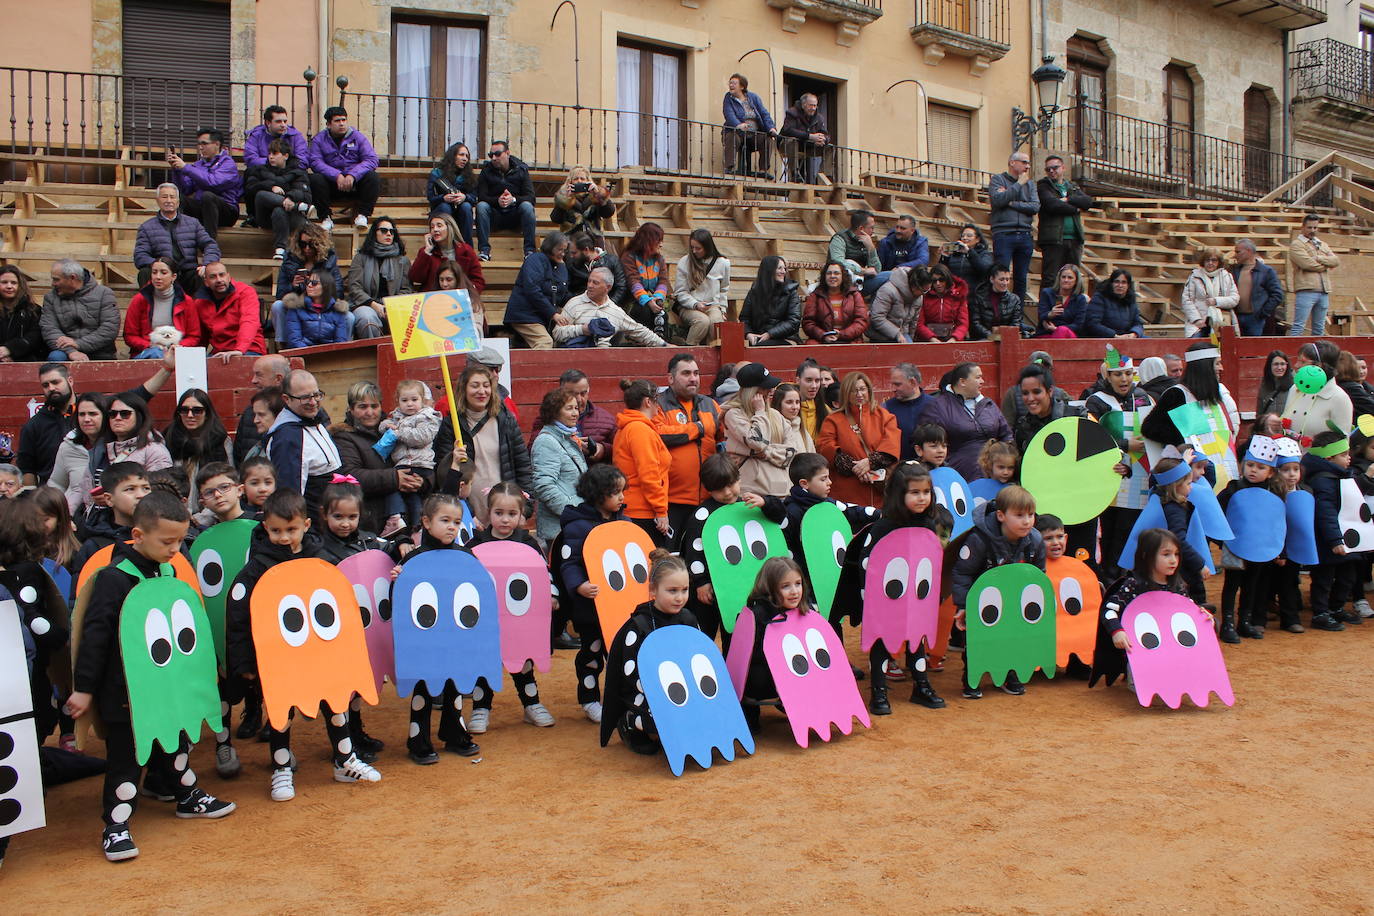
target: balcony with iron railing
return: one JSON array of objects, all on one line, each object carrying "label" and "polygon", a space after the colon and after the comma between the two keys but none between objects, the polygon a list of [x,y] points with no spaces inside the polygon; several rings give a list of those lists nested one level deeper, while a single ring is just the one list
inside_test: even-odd
[{"label": "balcony with iron railing", "polygon": [[1374,55],[1371,51],[1332,39],[1320,39],[1299,44],[1289,55],[1289,64],[1292,77],[1293,98],[1296,103],[1314,101],[1357,109],[1349,113],[1366,120],[1374,110]]},{"label": "balcony with iron railing", "polygon": [[1246,21],[1270,26],[1284,31],[1295,30],[1327,22],[1327,0],[1209,0],[1211,6],[1220,12],[1238,17]]},{"label": "balcony with iron railing", "polygon": [[861,29],[875,21],[883,15],[883,0],[766,0],[769,6],[779,9],[782,15],[782,27],[785,31],[798,32],[808,18],[835,23],[836,28],[836,43],[845,46],[851,46],[857,41]]},{"label": "balcony with iron railing", "polygon": [[1005,56],[1011,49],[1011,23],[1010,0],[915,0],[915,19],[910,31],[913,41],[923,49],[925,63],[934,66],[948,54],[969,58],[970,74],[980,76],[995,61]]}]

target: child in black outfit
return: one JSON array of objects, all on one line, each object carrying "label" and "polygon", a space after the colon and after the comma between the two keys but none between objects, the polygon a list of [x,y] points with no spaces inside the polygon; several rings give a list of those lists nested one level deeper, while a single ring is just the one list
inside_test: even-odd
[{"label": "child in black outfit", "polygon": [[116,462],[106,467],[101,475],[101,492],[108,495],[108,508],[97,508],[88,513],[83,523],[84,540],[72,563],[73,574],[79,574],[89,559],[104,547],[128,540],[135,510],[139,502],[151,489],[145,468],[136,462]]},{"label": "child in black outfit", "polygon": [[[1238,641],[1237,637],[1262,639],[1267,618],[1268,598],[1271,593],[1270,576],[1276,567],[1272,561],[1260,562],[1244,561],[1241,569],[1227,569],[1225,584],[1229,586],[1233,580],[1239,580],[1238,608],[1234,616],[1227,612],[1224,596],[1221,628],[1219,636],[1223,642],[1233,643]],[[1234,495],[1244,489],[1259,487],[1275,492],[1276,486],[1274,472],[1277,456],[1272,438],[1256,434],[1250,441],[1242,463],[1240,479],[1230,481],[1218,496],[1218,502],[1225,511]]]},{"label": "child in black outfit", "polygon": [[1320,562],[1311,569],[1310,597],[1312,614],[1311,625],[1314,629],[1333,631],[1345,630],[1344,623],[1360,623],[1359,615],[1344,612],[1344,602],[1358,595],[1359,554],[1351,554],[1346,545],[1339,517],[1341,503],[1340,482],[1351,478],[1349,441],[1344,433],[1329,430],[1318,434],[1301,462],[1304,477],[1311,488],[1316,502],[1316,534]]},{"label": "child in black outfit", "polygon": [[[1280,627],[1287,632],[1297,634],[1306,632],[1299,620],[1303,602],[1300,587],[1300,565],[1287,556],[1285,551],[1275,560],[1270,576],[1269,594],[1262,601],[1266,608],[1271,601],[1277,601]],[[1303,473],[1300,454],[1291,438],[1292,447],[1286,449],[1280,444],[1276,476],[1279,495],[1286,499],[1289,494],[1298,489],[1312,492],[1302,481]]]},{"label": "child in black outfit", "polygon": [[1100,612],[1098,638],[1095,650],[1090,686],[1103,676],[1109,685],[1126,670],[1126,654],[1129,638],[1122,625],[1121,615],[1134,599],[1147,592],[1164,590],[1183,595],[1188,594],[1180,570],[1183,542],[1168,530],[1153,527],[1140,533],[1132,569],[1112,584],[1103,599]]}]

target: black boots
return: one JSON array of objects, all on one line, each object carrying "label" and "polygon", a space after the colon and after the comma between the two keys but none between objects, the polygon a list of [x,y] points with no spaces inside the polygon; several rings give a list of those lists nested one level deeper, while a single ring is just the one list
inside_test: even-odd
[{"label": "black boots", "polygon": [[871,693],[870,710],[875,715],[890,715],[892,711],[888,697],[888,687],[875,684],[871,687]]},{"label": "black boots", "polygon": [[932,709],[945,708],[945,702],[936,692],[930,684],[927,674],[922,671],[913,671],[913,689],[910,702]]},{"label": "black boots", "polygon": [[1241,640],[1235,624],[1235,611],[1223,611],[1221,621],[1219,632],[1219,638],[1222,643],[1233,644],[1239,644]]}]

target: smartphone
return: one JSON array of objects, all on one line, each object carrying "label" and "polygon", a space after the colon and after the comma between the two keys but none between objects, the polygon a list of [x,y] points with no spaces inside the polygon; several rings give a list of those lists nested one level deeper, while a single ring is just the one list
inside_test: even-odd
[{"label": "smartphone", "polygon": [[300,286],[305,284],[309,276],[309,271],[305,270],[299,270],[293,275],[292,286]]},{"label": "smartphone", "polygon": [[873,480],[875,482],[881,482],[885,481],[887,476],[885,468],[881,468],[872,472]]}]

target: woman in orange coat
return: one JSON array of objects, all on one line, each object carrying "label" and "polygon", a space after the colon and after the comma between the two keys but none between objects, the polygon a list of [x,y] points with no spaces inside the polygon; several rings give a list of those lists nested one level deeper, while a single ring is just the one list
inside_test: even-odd
[{"label": "woman in orange coat", "polygon": [[862,339],[869,325],[869,313],[860,289],[851,283],[850,277],[843,264],[832,260],[825,264],[819,282],[804,304],[802,330],[807,339],[819,343],[849,342]]},{"label": "woman in orange coat", "polygon": [[882,506],[887,470],[897,462],[900,451],[900,434],[895,416],[875,403],[873,387],[867,375],[858,371],[845,374],[840,384],[838,409],[826,417],[816,440],[817,451],[830,461],[833,472],[830,497],[844,502],[877,507]]},{"label": "woman in orange coat", "polygon": [[620,384],[624,393],[625,409],[618,414],[613,450],[613,462],[626,477],[624,512],[627,518],[645,530],[659,547],[668,544],[668,476],[671,463],[669,452],[650,420],[659,412],[653,383],[643,380],[622,380]]}]

